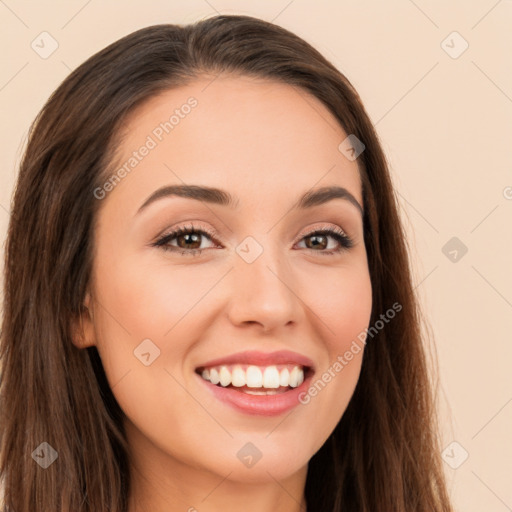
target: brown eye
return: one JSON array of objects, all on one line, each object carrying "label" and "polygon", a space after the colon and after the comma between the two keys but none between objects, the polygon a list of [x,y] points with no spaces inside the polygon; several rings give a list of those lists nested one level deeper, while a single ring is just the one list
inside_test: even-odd
[{"label": "brown eye", "polygon": [[324,249],[327,247],[328,243],[328,237],[324,235],[313,235],[305,237],[305,240],[309,240],[310,242],[306,242],[306,246],[311,249],[314,249],[319,248]]},{"label": "brown eye", "polygon": [[203,236],[202,234],[195,232],[185,233],[174,237],[178,242],[178,247],[187,249],[197,249],[201,244],[201,239]]},{"label": "brown eye", "polygon": [[187,227],[181,227],[171,232],[164,235],[151,245],[173,252],[176,252],[183,255],[193,255],[200,254],[204,248],[200,248],[205,239],[209,240],[213,245],[213,234],[211,234],[202,229],[198,229],[191,226]]},{"label": "brown eye", "polygon": [[[324,229],[312,232],[304,236],[300,242],[304,241],[306,248],[313,251],[321,254],[328,255],[341,252],[352,247],[353,247],[353,241],[340,229]],[[336,245],[329,247],[329,239],[333,239],[337,242],[338,248]]]}]

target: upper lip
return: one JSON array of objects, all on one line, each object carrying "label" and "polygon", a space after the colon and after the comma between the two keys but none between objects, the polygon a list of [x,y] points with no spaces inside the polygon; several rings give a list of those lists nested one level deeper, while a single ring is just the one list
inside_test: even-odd
[{"label": "upper lip", "polygon": [[312,368],[313,364],[311,359],[301,354],[287,350],[282,350],[268,353],[252,350],[232,354],[202,363],[198,368],[201,368],[233,364],[245,364],[259,366],[267,366],[281,364],[292,364]]}]

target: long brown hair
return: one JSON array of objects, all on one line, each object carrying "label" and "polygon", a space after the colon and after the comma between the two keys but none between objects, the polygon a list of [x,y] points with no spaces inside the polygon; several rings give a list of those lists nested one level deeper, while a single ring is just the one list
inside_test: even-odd
[{"label": "long brown hair", "polygon": [[[129,453],[122,422],[123,414],[109,387],[95,346],[80,351],[72,342],[74,320],[80,317],[91,273],[94,225],[99,203],[93,191],[103,183],[113,159],[115,141],[125,116],[141,103],[162,91],[188,84],[202,74],[230,73],[277,80],[314,95],[331,111],[347,134],[354,134],[366,147],[358,159],[364,198],[364,234],[373,293],[372,326],[395,301],[403,308],[366,346],[359,381],[347,409],[326,443],[310,460],[305,490],[309,512],[451,512],[439,451],[435,395],[421,328],[422,317],[413,289],[404,230],[398,214],[398,204],[379,139],[356,91],[346,77],[304,40],[279,26],[247,16],[220,15],[186,26],[164,24],[141,29],[111,44],[78,67],[55,91],[33,123],[14,194],[6,248],[4,303],[0,353],[2,367],[0,397],[0,476],[5,491],[3,511],[127,512],[129,489]],[[50,456],[45,442],[56,449],[59,459],[44,470],[35,461],[38,456]]]}]

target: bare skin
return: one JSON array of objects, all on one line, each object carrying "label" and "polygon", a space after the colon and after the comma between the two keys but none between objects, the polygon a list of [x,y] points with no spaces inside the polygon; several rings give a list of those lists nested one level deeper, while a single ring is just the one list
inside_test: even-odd
[{"label": "bare skin", "polygon": [[[369,323],[372,301],[361,211],[350,201],[338,198],[304,210],[291,208],[305,192],[329,186],[344,187],[362,207],[362,191],[357,161],[350,161],[337,148],[347,136],[327,109],[315,98],[288,85],[243,77],[205,77],[153,98],[130,115],[116,156],[120,168],[151,136],[157,144],[102,198],[96,226],[93,277],[86,303],[90,313],[83,318],[84,337],[75,344],[80,347],[97,345],[112,391],[124,412],[132,466],[130,512],[217,511],[232,510],[282,512],[305,511],[304,490],[308,463],[341,419],[358,381],[364,349],[357,352],[317,394],[284,414],[269,416],[244,413],[214,397],[195,370],[204,362],[248,349],[266,352],[289,349],[313,360],[316,381],[346,352]],[[159,187],[182,184],[215,187],[235,196],[234,207],[174,196],[163,197],[138,210]],[[151,244],[178,227],[189,227],[192,221],[194,228],[214,232],[214,236],[199,235],[191,241],[182,235],[167,242],[167,249]],[[170,131],[162,134],[154,129],[192,96],[198,103]],[[161,352],[147,367],[133,352],[148,338]],[[261,459],[250,468],[236,455],[249,442],[260,450]],[[330,235],[312,235],[316,230],[340,229],[354,242],[347,249]],[[236,249],[241,245],[250,252],[261,248],[261,254],[249,264]]]}]

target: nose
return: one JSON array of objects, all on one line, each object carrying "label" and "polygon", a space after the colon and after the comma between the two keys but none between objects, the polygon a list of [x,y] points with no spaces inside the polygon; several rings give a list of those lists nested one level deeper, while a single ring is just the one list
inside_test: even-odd
[{"label": "nose", "polygon": [[282,264],[277,255],[271,255],[271,251],[265,250],[253,263],[248,263],[241,258],[237,258],[234,270],[231,274],[232,289],[228,309],[228,317],[232,324],[238,327],[244,327],[248,325],[257,325],[265,333],[277,330],[286,326],[290,327],[299,323],[304,314],[304,303],[299,296],[297,283],[289,266]]}]

